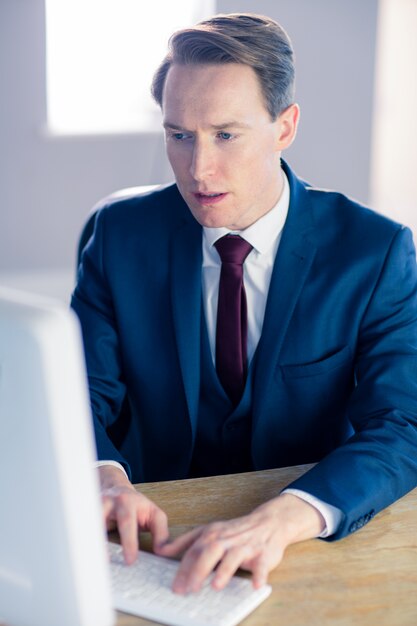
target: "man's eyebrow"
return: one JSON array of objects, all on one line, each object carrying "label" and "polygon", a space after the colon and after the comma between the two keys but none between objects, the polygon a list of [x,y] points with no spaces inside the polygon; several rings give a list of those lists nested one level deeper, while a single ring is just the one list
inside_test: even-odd
[{"label": "man's eyebrow", "polygon": [[177,124],[166,121],[166,122],[163,123],[163,127],[167,129],[171,129],[180,130],[182,131],[187,129],[184,129],[184,128]]},{"label": "man's eyebrow", "polygon": [[[219,124],[213,124],[209,127],[216,130],[222,130],[232,128],[238,128],[246,129],[250,128],[250,125],[242,122],[232,121]],[[169,129],[190,132],[194,132],[184,128],[180,125],[167,121],[163,123],[163,128]]]},{"label": "man's eyebrow", "polygon": [[248,124],[241,122],[235,121],[231,121],[222,124],[214,125],[211,126],[213,129],[220,130],[228,128],[250,128],[250,124]]}]

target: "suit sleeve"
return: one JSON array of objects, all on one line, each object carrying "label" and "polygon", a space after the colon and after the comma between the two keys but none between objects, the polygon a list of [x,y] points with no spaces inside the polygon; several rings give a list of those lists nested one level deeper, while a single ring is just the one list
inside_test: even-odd
[{"label": "suit sleeve", "polygon": [[387,253],[383,268],[362,320],[358,340],[355,367],[356,384],[348,406],[349,417],[356,433],[342,445],[327,456],[302,477],[289,486],[303,490],[340,509],[344,515],[338,530],[330,539],[339,539],[359,529],[377,513],[415,487],[417,483],[417,277],[415,253],[410,229],[402,228],[397,232]]},{"label": "suit sleeve", "polygon": [[104,260],[105,236],[105,223],[106,209],[102,209],[97,216],[94,234],[85,248],[79,270],[77,284],[71,300],[71,306],[79,317],[82,329],[95,434],[98,460],[113,460],[122,464],[130,477],[130,469],[128,464],[112,442],[107,432],[118,419],[126,393],[126,388],[123,380],[119,344],[109,282],[106,276],[106,269]]}]

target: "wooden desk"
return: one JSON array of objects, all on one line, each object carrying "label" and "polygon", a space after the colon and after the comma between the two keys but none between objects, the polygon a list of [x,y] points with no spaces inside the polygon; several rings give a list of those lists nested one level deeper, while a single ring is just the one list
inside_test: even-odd
[{"label": "wooden desk", "polygon": [[[341,541],[330,543],[319,540],[312,540],[292,546],[288,549],[281,565],[270,574],[269,581],[273,587],[273,594],[241,624],[249,626],[417,626],[417,488],[401,500],[379,514],[364,528]],[[297,467],[210,478],[144,484],[139,489],[151,498],[168,513],[171,532],[176,535],[196,525],[216,520],[236,517],[246,513],[262,502],[273,497],[283,487],[307,470],[308,466]],[[117,626],[134,626],[156,624],[146,620],[119,613]],[[149,546],[149,538],[145,536],[142,545]]]}]

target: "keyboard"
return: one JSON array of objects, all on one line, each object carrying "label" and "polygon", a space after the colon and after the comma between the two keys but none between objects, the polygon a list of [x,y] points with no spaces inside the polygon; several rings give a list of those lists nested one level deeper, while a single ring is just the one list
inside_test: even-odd
[{"label": "keyboard", "polygon": [[179,565],[178,561],[139,551],[138,558],[132,565],[125,565],[121,546],[108,542],[113,603],[115,609],[172,626],[235,626],[268,597],[272,589],[268,584],[255,591],[250,580],[234,576],[224,590],[216,591],[210,585],[213,574],[207,581],[199,592],[182,595],[177,594],[171,591],[172,584]]}]

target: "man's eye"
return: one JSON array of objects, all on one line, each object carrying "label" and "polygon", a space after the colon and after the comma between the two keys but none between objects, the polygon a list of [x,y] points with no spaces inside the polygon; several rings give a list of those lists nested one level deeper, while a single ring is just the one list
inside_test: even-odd
[{"label": "man's eye", "polygon": [[190,139],[192,137],[189,133],[178,131],[177,132],[173,131],[167,131],[167,138],[176,142],[183,142]]},{"label": "man's eye", "polygon": [[220,139],[227,141],[228,140],[232,139],[232,134],[227,132],[220,132],[218,135]]}]

